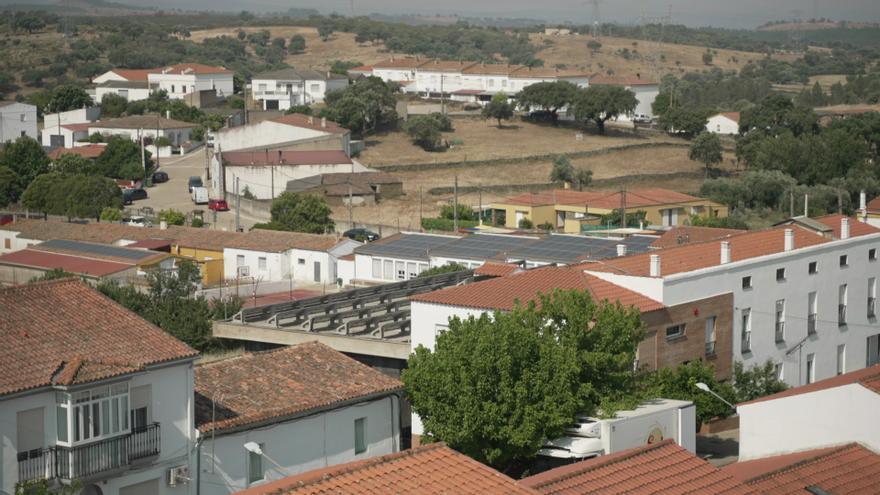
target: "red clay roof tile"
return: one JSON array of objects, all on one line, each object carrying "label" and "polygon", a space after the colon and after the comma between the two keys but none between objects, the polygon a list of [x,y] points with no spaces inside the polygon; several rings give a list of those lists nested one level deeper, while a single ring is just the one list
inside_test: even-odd
[{"label": "red clay roof tile", "polygon": [[92,277],[102,277],[130,269],[137,265],[112,261],[93,259],[78,256],[31,249],[27,249],[0,256],[0,265],[9,265],[47,270],[60,269],[71,274]]},{"label": "red clay roof tile", "polygon": [[723,238],[731,235],[744,233],[746,231],[733,229],[687,226],[676,226],[667,231],[650,245],[654,248],[664,248],[673,247],[685,244],[704,242]]},{"label": "red clay roof tile", "polygon": [[222,156],[225,165],[230,166],[274,165],[281,166],[314,165],[344,165],[352,163],[351,159],[341,150],[311,150],[309,151],[238,151],[224,152]]},{"label": "red clay roof tile", "polygon": [[480,276],[502,277],[522,270],[521,265],[506,263],[487,262],[475,269],[474,274]]}]

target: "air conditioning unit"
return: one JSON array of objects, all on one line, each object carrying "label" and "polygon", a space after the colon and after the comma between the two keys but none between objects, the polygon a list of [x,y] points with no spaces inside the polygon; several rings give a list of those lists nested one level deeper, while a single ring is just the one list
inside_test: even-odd
[{"label": "air conditioning unit", "polygon": [[249,266],[238,266],[237,269],[237,273],[239,277],[248,277],[249,275]]},{"label": "air conditioning unit", "polygon": [[181,466],[170,468],[168,472],[168,486],[175,487],[179,483],[185,483],[190,481],[190,472],[188,466],[184,465],[185,466]]}]

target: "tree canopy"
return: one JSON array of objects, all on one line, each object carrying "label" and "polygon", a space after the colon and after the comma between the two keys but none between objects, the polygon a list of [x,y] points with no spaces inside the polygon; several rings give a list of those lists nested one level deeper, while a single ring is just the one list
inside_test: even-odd
[{"label": "tree canopy", "polygon": [[122,137],[114,137],[109,140],[106,147],[98,157],[95,162],[97,173],[106,177],[131,180],[145,178],[152,166],[151,153],[145,150],[146,171],[141,163],[141,150],[139,144],[129,139]]},{"label": "tree canopy", "polygon": [[414,143],[427,151],[432,151],[440,148],[442,139],[441,126],[436,119],[429,115],[416,115],[410,117],[404,126],[404,130],[410,137]]},{"label": "tree canopy", "polygon": [[514,105],[508,102],[508,96],[502,92],[494,95],[488,104],[484,106],[481,113],[483,118],[487,119],[491,118],[497,120],[498,129],[502,127],[502,120],[509,120],[513,118],[514,112]]},{"label": "tree canopy", "polygon": [[72,175],[57,173],[47,173],[39,176],[30,184],[21,196],[21,202],[26,207],[46,214],[65,215],[69,217],[100,219],[102,211],[107,207],[118,208],[122,207],[122,195],[121,191],[114,181],[104,177],[78,174]]},{"label": "tree canopy", "polygon": [[93,101],[90,95],[81,87],[69,85],[63,85],[56,87],[52,92],[48,104],[48,112],[63,112],[93,105]]},{"label": "tree canopy", "polygon": [[0,166],[0,207],[4,207],[10,204],[17,202],[22,193],[22,189],[18,177],[13,170],[5,166]]},{"label": "tree canopy", "polygon": [[295,193],[287,191],[281,194],[272,201],[271,210],[271,223],[262,227],[277,230],[284,230],[320,234],[332,232],[334,228],[334,223],[330,216],[331,210],[323,198],[312,195]]},{"label": "tree canopy", "polygon": [[723,149],[719,138],[717,134],[706,132],[701,132],[694,140],[689,151],[689,158],[694,161],[698,161],[704,164],[708,175],[708,171],[711,165],[720,164],[723,158],[722,153]]},{"label": "tree canopy", "polygon": [[396,101],[392,88],[378,77],[372,77],[360,78],[353,84],[341,90],[328,92],[325,98],[326,107],[321,114],[357,134],[364,135],[383,127],[392,125],[397,122]]},{"label": "tree canopy", "polygon": [[5,166],[14,172],[18,177],[19,183],[22,187],[26,187],[39,175],[49,171],[50,160],[41,145],[35,140],[27,136],[22,136],[12,142],[8,143],[0,153],[0,166]]},{"label": "tree canopy", "polygon": [[558,111],[574,102],[578,91],[578,87],[568,81],[559,81],[557,82],[540,82],[526,86],[523,90],[518,93],[516,98],[519,106],[524,110],[539,109],[549,112],[554,123],[558,120]]},{"label": "tree canopy", "polygon": [[605,122],[622,114],[632,113],[639,102],[633,92],[620,86],[596,85],[579,90],[573,104],[576,120],[595,122],[600,134],[605,134]]}]

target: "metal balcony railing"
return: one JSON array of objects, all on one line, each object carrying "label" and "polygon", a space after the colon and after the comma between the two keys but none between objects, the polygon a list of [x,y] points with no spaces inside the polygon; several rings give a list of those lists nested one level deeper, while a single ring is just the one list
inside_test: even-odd
[{"label": "metal balcony railing", "polygon": [[844,304],[839,304],[838,311],[838,324],[841,326],[846,324],[846,314],[847,306]]},{"label": "metal balcony railing", "polygon": [[742,343],[741,341],[742,352],[748,352],[751,350],[750,345],[751,336],[751,332],[744,332],[742,335]]},{"label": "metal balcony railing", "polygon": [[817,314],[813,313],[808,315],[807,324],[808,335],[813,335],[817,333]]},{"label": "metal balcony railing", "polygon": [[61,479],[66,481],[86,479],[129,465],[132,461],[156,455],[160,452],[160,425],[155,423],[135,430],[128,434],[74,447],[58,446],[18,453],[18,475],[19,483],[41,480]]},{"label": "metal balcony railing", "polygon": [[777,321],[775,324],[775,342],[784,342],[784,335],[785,321]]}]

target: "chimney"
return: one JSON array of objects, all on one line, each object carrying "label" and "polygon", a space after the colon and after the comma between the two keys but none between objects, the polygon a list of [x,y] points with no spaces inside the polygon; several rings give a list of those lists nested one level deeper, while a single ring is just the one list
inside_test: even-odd
[{"label": "chimney", "polygon": [[730,241],[722,241],[720,245],[721,245],[720,259],[720,264],[727,264],[731,262],[731,258]]},{"label": "chimney", "polygon": [[163,220],[161,221],[160,222],[160,230],[167,230],[168,226],[167,221]]},{"label": "chimney", "polygon": [[866,194],[864,190],[861,190],[860,193],[860,207],[859,205],[860,210],[865,210],[866,208]]},{"label": "chimney", "polygon": [[321,126],[322,128],[326,128],[327,126],[327,121],[326,117],[322,117],[321,120]]},{"label": "chimney", "polygon": [[809,217],[809,209],[808,211],[809,203],[809,195],[805,193],[804,202],[804,215],[802,215],[806,218]]},{"label": "chimney", "polygon": [[617,256],[622,257],[622,256],[626,256],[627,252],[627,246],[624,244],[618,244],[616,245],[617,251]]},{"label": "chimney", "polygon": [[282,164],[284,162],[283,158],[283,154],[282,150],[278,150],[277,156],[278,154],[278,164]]},{"label": "chimney", "polygon": [[850,238],[850,231],[849,218],[843,217],[841,220],[841,228],[840,239],[844,240]]},{"label": "chimney", "polygon": [[169,121],[171,117],[170,116],[170,110],[166,110],[166,119],[169,119]]},{"label": "chimney", "polygon": [[652,277],[661,277],[661,262],[660,255],[656,254],[650,254],[650,270],[649,275]]},{"label": "chimney", "polygon": [[784,251],[788,252],[794,250],[794,231],[791,229],[785,229],[784,234]]}]

